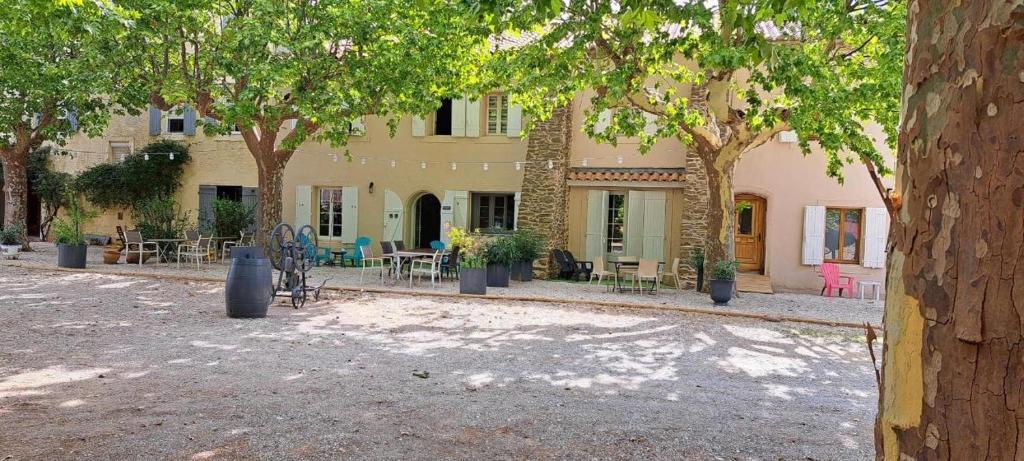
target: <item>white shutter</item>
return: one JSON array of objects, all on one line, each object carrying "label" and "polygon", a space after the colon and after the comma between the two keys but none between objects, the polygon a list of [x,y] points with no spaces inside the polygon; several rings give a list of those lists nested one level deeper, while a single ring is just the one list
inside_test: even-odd
[{"label": "white shutter", "polygon": [[466,136],[466,118],[467,100],[464,96],[452,100],[451,131],[451,135],[454,137],[462,137]]},{"label": "white shutter", "polygon": [[342,233],[341,238],[343,243],[355,243],[358,231],[358,187],[342,187]]},{"label": "white shutter", "polygon": [[469,219],[470,204],[469,201],[469,191],[455,191],[454,196],[452,214],[453,218],[452,225],[468,230],[470,224]]},{"label": "white shutter", "polygon": [[400,197],[394,192],[385,188],[384,195],[384,229],[381,241],[386,241],[403,240],[404,207]]},{"label": "white shutter", "polygon": [[643,115],[646,121],[643,132],[648,135],[655,135],[657,131],[657,121],[658,117],[655,115],[647,112],[643,112]]},{"label": "white shutter", "polygon": [[821,206],[805,206],[803,233],[802,258],[802,264],[807,265],[819,265],[823,263],[824,253],[825,215],[825,207]]},{"label": "white shutter", "polygon": [[643,223],[643,244],[641,257],[658,261],[664,261],[665,219],[666,195],[664,191],[648,191],[645,193]]},{"label": "white shutter", "polygon": [[604,131],[610,125],[612,113],[610,109],[604,109],[599,115],[594,127],[594,133],[600,133]]},{"label": "white shutter", "polygon": [[448,235],[448,232],[451,227],[455,227],[453,220],[453,213],[455,198],[455,191],[451,191],[445,190],[441,204],[440,221],[440,231],[441,239],[449,248],[451,245],[451,241]]},{"label": "white shutter", "polygon": [[313,197],[312,196],[312,187],[309,185],[296,185],[295,208],[295,218],[294,225],[296,232],[302,226],[311,224],[312,206]]},{"label": "white shutter", "polygon": [[863,247],[864,251],[863,266],[869,268],[884,268],[886,261],[887,223],[889,217],[887,209],[883,208],[867,208],[865,211],[865,230]]},{"label": "white shutter", "polygon": [[514,206],[512,213],[512,229],[519,230],[519,204],[523,199],[523,192],[516,192],[516,202],[511,206]]},{"label": "white shutter", "polygon": [[465,113],[465,135],[468,137],[480,137],[480,98],[474,101],[470,100],[466,100]]},{"label": "white shutter", "polygon": [[585,241],[586,259],[591,261],[596,257],[602,257],[605,252],[605,247],[607,228],[607,222],[606,218],[608,205],[608,198],[609,194],[607,191],[593,190],[588,191],[586,240]]},{"label": "white shutter", "polygon": [[412,126],[411,130],[412,132],[412,136],[420,137],[425,136],[426,128],[425,123],[425,119],[419,116],[415,115],[412,118]]},{"label": "white shutter", "polygon": [[356,136],[361,136],[365,134],[365,130],[364,117],[360,116],[356,118],[351,122],[351,135]]},{"label": "white shutter", "polygon": [[507,128],[507,136],[512,137],[519,138],[522,130],[522,106],[513,104],[509,106]]},{"label": "white shutter", "polygon": [[626,213],[625,222],[625,254],[629,256],[641,257],[643,253],[644,232],[645,192],[630,190],[627,195]]}]

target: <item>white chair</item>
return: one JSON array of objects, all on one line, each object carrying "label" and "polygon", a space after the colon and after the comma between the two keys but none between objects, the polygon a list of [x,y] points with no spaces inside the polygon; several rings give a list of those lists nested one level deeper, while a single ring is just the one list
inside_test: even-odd
[{"label": "white chair", "polygon": [[236,246],[252,246],[253,234],[241,231],[239,240],[235,241],[227,241],[223,242],[222,246],[222,250],[221,259],[226,259],[229,254],[230,248]]},{"label": "white chair", "polygon": [[186,260],[191,259],[196,262],[196,267],[198,270],[204,259],[211,264],[216,255],[216,250],[214,246],[212,237],[201,237],[193,244],[183,244],[178,246],[177,261],[177,267],[180,268],[182,257],[186,257]]},{"label": "white chair", "polygon": [[156,242],[146,242],[139,231],[125,231],[125,247],[124,252],[126,257],[132,254],[137,254],[140,267],[143,263],[144,259],[144,255],[159,255],[159,248]]},{"label": "white chair", "polygon": [[379,275],[383,286],[384,280],[385,259],[390,260],[390,257],[374,257],[370,245],[360,246],[362,267],[360,274],[360,283],[362,283],[364,274],[367,268],[379,267]]},{"label": "white chair", "polygon": [[631,283],[631,287],[634,291],[638,286],[641,293],[643,292],[643,280],[651,280],[652,284],[651,292],[652,294],[656,292],[659,279],[658,262],[650,259],[640,259],[639,265],[633,275]]},{"label": "white chair", "polygon": [[593,269],[591,273],[589,284],[593,282],[596,277],[597,280],[600,285],[605,277],[611,277],[617,285],[617,276],[616,272],[607,270],[605,261],[603,257],[593,257]]},{"label": "white chair", "polygon": [[413,259],[410,264],[410,269],[409,276],[411,289],[413,285],[413,275],[418,273],[421,280],[424,274],[429,274],[431,278],[431,286],[433,289],[441,277],[441,263],[444,254],[444,250],[437,250],[429,259],[425,258],[421,259]]},{"label": "white chair", "polygon": [[681,262],[680,258],[674,258],[672,263],[671,272],[664,272],[660,275],[662,279],[668,277],[674,280],[677,291],[680,291],[682,288],[682,277],[680,273]]}]

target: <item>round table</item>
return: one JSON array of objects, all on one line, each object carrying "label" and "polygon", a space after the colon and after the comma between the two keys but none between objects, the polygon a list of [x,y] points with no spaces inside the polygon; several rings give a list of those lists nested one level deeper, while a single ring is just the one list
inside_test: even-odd
[{"label": "round table", "polygon": [[177,249],[177,245],[188,241],[187,239],[177,238],[171,238],[167,239],[148,239],[146,240],[157,244],[158,254],[158,261],[162,261],[169,264],[171,262],[165,258],[170,254],[170,248],[174,248],[176,254]]},{"label": "round table", "polygon": [[331,250],[330,252],[332,257],[329,262],[331,266],[336,266],[340,261],[340,266],[343,267],[345,266],[344,260],[344,256],[347,254],[347,250],[342,249],[340,250]]}]

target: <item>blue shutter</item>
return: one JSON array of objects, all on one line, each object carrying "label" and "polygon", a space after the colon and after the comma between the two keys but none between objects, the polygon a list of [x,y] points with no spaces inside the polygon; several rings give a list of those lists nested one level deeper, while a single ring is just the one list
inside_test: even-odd
[{"label": "blue shutter", "polygon": [[66,117],[69,123],[70,127],[70,131],[73,133],[78,131],[77,113],[73,111],[69,111],[66,113]]},{"label": "blue shutter", "polygon": [[149,134],[152,136],[156,136],[160,135],[161,131],[161,119],[162,113],[160,109],[152,106],[150,106],[149,111]]},{"label": "blue shutter", "polygon": [[190,136],[194,136],[196,132],[196,114],[195,110],[191,108],[187,105],[185,105],[183,110],[184,130],[184,134]]},{"label": "blue shutter", "polygon": [[198,229],[205,234],[213,231],[214,221],[214,216],[213,203],[217,195],[217,187],[210,185],[199,185],[199,206],[197,219]]},{"label": "blue shutter", "polygon": [[258,228],[258,223],[260,214],[260,210],[258,196],[258,188],[250,187],[243,187],[242,192],[242,202],[245,206],[253,209],[255,218],[253,222],[247,230],[249,232],[255,232]]}]

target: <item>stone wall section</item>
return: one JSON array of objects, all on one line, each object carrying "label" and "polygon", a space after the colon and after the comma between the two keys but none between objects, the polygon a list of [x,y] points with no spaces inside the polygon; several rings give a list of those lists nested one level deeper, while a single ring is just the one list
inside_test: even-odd
[{"label": "stone wall section", "polygon": [[696,272],[688,263],[692,248],[703,248],[707,225],[707,215],[709,203],[709,194],[706,171],[700,159],[693,152],[688,152],[686,160],[686,175],[683,185],[683,214],[680,229],[680,252],[679,256],[685,264],[681,265],[681,271],[685,281],[685,288],[691,288],[695,287]]},{"label": "stone wall section", "polygon": [[[567,210],[568,204],[568,187],[566,182],[572,134],[572,110],[569,106],[555,109],[550,119],[538,123],[529,133],[521,196],[521,200],[518,216],[518,228],[534,231],[544,239],[545,255],[534,264],[535,275],[540,278],[548,278],[557,275],[558,270],[557,265],[550,258],[550,250],[557,248],[565,248],[568,240]],[[549,159],[552,163],[552,168],[547,167]]]}]

